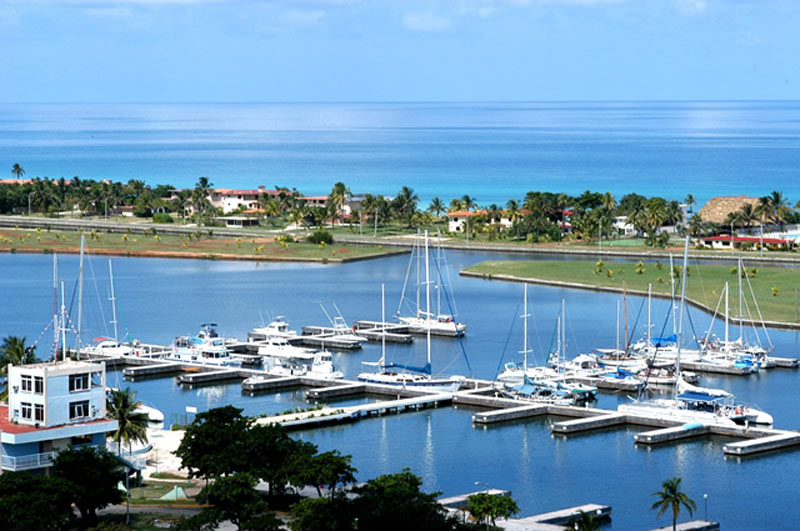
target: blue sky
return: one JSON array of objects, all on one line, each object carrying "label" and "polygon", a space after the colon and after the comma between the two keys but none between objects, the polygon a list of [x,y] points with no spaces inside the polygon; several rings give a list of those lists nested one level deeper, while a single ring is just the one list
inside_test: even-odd
[{"label": "blue sky", "polygon": [[766,99],[797,99],[799,94],[800,1],[794,0],[244,0],[0,0],[0,102],[91,102],[420,101]]}]

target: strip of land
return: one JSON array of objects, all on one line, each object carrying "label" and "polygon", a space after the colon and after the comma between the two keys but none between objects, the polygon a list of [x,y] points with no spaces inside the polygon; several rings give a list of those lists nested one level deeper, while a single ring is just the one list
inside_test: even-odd
[{"label": "strip of land", "polygon": [[[207,232],[199,232],[195,234],[160,234],[156,229],[149,234],[109,233],[92,231],[86,233],[86,244],[91,253],[128,256],[268,261],[285,261],[338,263],[379,257],[407,251],[373,246],[338,244],[325,245],[301,242],[282,241],[280,236],[261,236],[230,238],[209,238]],[[78,253],[80,248],[80,233],[73,231],[58,231],[38,228],[34,229],[0,229],[0,252],[61,253]]]},{"label": "strip of land", "polygon": [[[586,261],[570,261],[519,260],[515,261],[485,261],[462,271],[461,275],[490,279],[528,282],[572,288],[619,292],[625,289],[629,294],[645,295],[651,283],[654,296],[669,297],[671,292],[669,264],[664,261],[619,262],[597,263]],[[798,288],[800,284],[800,272],[793,268],[760,267],[756,268],[746,266],[747,278],[743,280],[743,292],[744,320],[761,322],[751,292],[751,288],[765,322],[769,327],[800,328],[800,309],[798,305]],[[696,306],[713,313],[717,307],[726,281],[730,284],[729,302],[731,318],[738,318],[739,299],[736,267],[717,265],[689,265],[686,289],[687,299]],[[720,312],[725,312],[721,305]]]}]

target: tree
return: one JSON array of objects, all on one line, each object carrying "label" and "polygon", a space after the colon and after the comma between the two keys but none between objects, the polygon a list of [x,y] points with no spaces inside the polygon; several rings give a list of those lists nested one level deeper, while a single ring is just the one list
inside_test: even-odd
[{"label": "tree", "polygon": [[461,203],[464,209],[468,211],[476,207],[477,205],[476,199],[465,194],[461,199]]},{"label": "tree", "polygon": [[335,223],[336,219],[341,217],[341,213],[347,197],[351,193],[349,188],[342,182],[336,182],[333,187],[328,197],[328,205],[331,216],[332,225]]},{"label": "tree", "polygon": [[457,526],[455,518],[448,517],[445,509],[436,500],[439,493],[426,494],[420,491],[421,479],[405,468],[401,473],[380,476],[367,482],[364,486],[354,489],[360,495],[354,502],[356,516],[359,529],[379,529],[383,531],[398,531],[412,529],[425,529],[429,531],[452,530]]},{"label": "tree", "polygon": [[248,429],[251,425],[251,420],[242,416],[242,410],[229,405],[197,414],[195,419],[189,426],[175,454],[182,462],[183,467],[188,469],[190,477],[202,477],[206,479],[248,469],[247,460],[248,447],[247,442]]},{"label": "tree", "polygon": [[24,531],[33,530],[54,531],[67,528],[74,517],[72,506],[72,496],[70,483],[60,478],[35,475],[25,472],[4,472],[0,477],[0,528],[6,531]]},{"label": "tree", "polygon": [[437,221],[440,217],[442,212],[444,212],[447,210],[442,200],[438,197],[434,197],[429,204],[428,211],[435,214],[437,217]]},{"label": "tree", "polygon": [[673,531],[676,529],[677,521],[680,512],[681,506],[685,506],[691,516],[696,508],[695,502],[680,490],[681,477],[675,477],[662,482],[662,491],[657,491],[652,494],[659,499],[651,506],[651,510],[658,509],[657,517],[659,518],[671,507],[673,519]]},{"label": "tree", "polygon": [[688,210],[689,212],[693,212],[693,207],[696,203],[696,200],[692,194],[688,194],[684,200],[685,204],[688,206]]},{"label": "tree", "polygon": [[202,176],[198,180],[193,191],[192,190],[191,202],[194,209],[200,218],[204,218],[213,212],[213,208],[209,200],[209,196],[213,191],[213,183],[211,183],[208,177]]},{"label": "tree", "polygon": [[576,531],[596,531],[600,529],[601,525],[597,518],[592,513],[581,511],[579,515],[572,518],[568,523],[568,529],[573,529]]},{"label": "tree", "polygon": [[508,495],[491,494],[487,492],[481,492],[468,496],[467,501],[467,510],[473,518],[479,521],[491,521],[492,526],[496,526],[496,518],[509,518],[510,516],[519,512],[519,508],[515,501]]},{"label": "tree", "polygon": [[223,521],[230,521],[239,529],[272,531],[281,529],[281,521],[271,513],[267,504],[255,488],[257,480],[249,474],[243,472],[240,472],[218,478],[213,482],[205,486],[198,495],[197,499],[200,503],[210,505],[210,507],[204,507],[201,513],[189,519],[181,527],[189,529],[216,529]]},{"label": "tree", "polygon": [[397,214],[399,219],[406,222],[407,226],[411,226],[411,221],[413,216],[417,210],[417,205],[419,198],[412,188],[405,186],[403,186],[395,198],[392,205]]},{"label": "tree", "polygon": [[118,428],[112,433],[111,437],[118,445],[120,455],[123,443],[127,444],[130,452],[131,442],[147,442],[147,428],[150,423],[149,415],[145,412],[136,412],[140,402],[136,401],[136,394],[129,387],[122,390],[112,389],[107,398],[108,417],[118,422]]},{"label": "tree", "polygon": [[[0,350],[0,376],[8,377],[8,365],[15,365],[13,366],[29,364],[36,362],[35,351],[35,347],[26,345],[24,337],[12,336],[6,336],[3,340]],[[5,401],[8,397],[8,390],[7,386],[0,394],[0,400]]]},{"label": "tree", "polygon": [[269,495],[282,494],[288,483],[305,484],[301,465],[307,462],[316,451],[316,446],[311,443],[296,441],[290,438],[285,428],[276,423],[254,425],[249,428],[245,436],[244,464],[251,473],[269,484]]},{"label": "tree", "polygon": [[294,504],[291,508],[292,518],[288,524],[293,531],[351,531],[355,529],[354,503],[349,501],[344,495],[338,494],[331,499],[325,498],[305,498]]},{"label": "tree", "polygon": [[90,446],[68,448],[59,452],[53,463],[53,476],[64,479],[72,484],[71,490],[73,502],[80,512],[82,518],[88,522],[94,522],[96,518],[96,511],[108,505],[120,503],[124,497],[117,486],[124,478],[124,474],[120,468],[117,458],[107,451]]},{"label": "tree", "polygon": [[304,476],[304,483],[313,485],[317,490],[318,496],[322,495],[320,486],[324,485],[328,485],[330,489],[328,494],[332,501],[336,493],[336,486],[340,484],[344,485],[356,482],[355,474],[358,470],[351,464],[352,456],[341,454],[336,450],[315,454],[302,465]]},{"label": "tree", "polygon": [[20,164],[16,163],[14,163],[11,170],[12,176],[13,174],[16,179],[21,179],[24,174],[26,173],[24,169]]}]

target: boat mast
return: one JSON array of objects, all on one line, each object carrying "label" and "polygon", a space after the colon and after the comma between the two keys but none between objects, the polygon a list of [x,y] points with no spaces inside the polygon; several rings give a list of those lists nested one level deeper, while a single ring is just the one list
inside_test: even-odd
[{"label": "boat mast", "polygon": [[681,343],[683,328],[683,320],[685,297],[686,275],[688,259],[689,236],[687,234],[685,241],[681,286],[680,311],[679,322],[677,334],[676,376],[675,392],[677,396],[680,379],[680,365]]},{"label": "boat mast", "polygon": [[652,283],[648,283],[648,313],[647,336],[647,344],[649,348],[652,338],[651,327],[652,329],[651,316],[651,310],[652,288]]},{"label": "boat mast", "polygon": [[[421,262],[420,243],[420,231],[418,228],[417,239],[417,250],[418,248],[417,257],[417,295],[416,299],[417,305],[417,317],[420,318],[421,308]],[[427,260],[427,230],[426,232],[426,262]],[[426,267],[427,269],[427,262]]]},{"label": "boat mast", "polygon": [[425,234],[425,274],[426,296],[427,332],[426,336],[427,361],[428,367],[430,367],[431,359],[431,324],[430,301],[430,290],[429,267],[428,231],[426,229]]},{"label": "boat mast", "polygon": [[54,360],[57,359],[59,339],[59,316],[58,293],[58,282],[57,278],[58,272],[58,258],[55,253],[53,256],[53,334],[54,332],[53,341],[53,346],[52,351]]},{"label": "boat mast", "polygon": [[385,353],[386,325],[385,314],[385,284],[381,284],[381,321],[382,325],[381,344],[381,354],[380,363],[382,370],[386,370]]},{"label": "boat mast", "polygon": [[671,252],[669,256],[670,266],[670,272],[671,294],[671,306],[672,316],[673,334],[677,333],[676,311],[675,294],[675,277],[674,273],[673,256]]},{"label": "boat mast", "polygon": [[738,286],[739,308],[739,332],[740,330],[739,341],[742,346],[743,344],[743,296],[742,275],[743,267],[742,260],[740,257],[738,260]]},{"label": "boat mast", "polygon": [[64,283],[62,279],[61,284],[61,314],[60,318],[61,324],[60,329],[61,333],[62,361],[67,360],[66,333],[67,329],[66,316],[65,297],[64,292]]},{"label": "boat mast", "polygon": [[725,287],[725,316],[724,339],[726,346],[729,340],[729,284],[726,280]]},{"label": "boat mast", "polygon": [[566,329],[565,316],[565,299],[562,298],[561,305],[561,334],[562,338],[561,343],[561,347],[559,353],[559,365],[563,371],[563,366],[562,362],[566,360],[566,334],[565,327]]},{"label": "boat mast", "polygon": [[624,339],[625,352],[627,353],[629,348],[628,341],[628,322],[627,299],[627,295],[625,281],[623,280],[622,286],[623,290],[624,322],[624,330],[625,334]]},{"label": "boat mast", "polygon": [[116,300],[114,288],[113,275],[112,262],[109,258],[108,265],[109,265],[110,285],[110,300],[112,304],[112,321],[114,333],[114,338],[115,342],[118,342],[118,324],[116,312]]},{"label": "boat mast", "polygon": [[618,354],[620,350],[620,302],[618,299],[617,304],[617,309],[616,332],[616,350]]},{"label": "boat mast", "polygon": [[529,354],[528,344],[528,284],[524,282],[524,312],[522,316],[524,320],[523,335],[523,354],[524,358],[523,365],[523,374],[525,374],[527,370],[528,364],[528,352]]},{"label": "boat mast", "polygon": [[437,275],[436,293],[437,301],[437,316],[442,315],[441,308],[441,292],[443,281],[441,273],[441,243],[440,234],[437,228],[437,251],[436,255]]},{"label": "boat mast", "polygon": [[78,296],[77,332],[76,348],[78,360],[80,359],[82,316],[83,281],[84,273],[84,258],[85,236],[82,232],[81,237],[80,250],[79,267]]}]

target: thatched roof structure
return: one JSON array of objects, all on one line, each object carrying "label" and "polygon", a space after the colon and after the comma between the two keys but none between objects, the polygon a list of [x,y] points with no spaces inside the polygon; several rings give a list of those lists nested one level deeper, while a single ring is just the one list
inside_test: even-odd
[{"label": "thatched roof structure", "polygon": [[[737,196],[724,196],[714,197],[706,203],[698,213],[703,221],[723,224],[730,213],[740,210],[742,206],[749,203],[755,208],[758,206],[759,199],[741,195]],[[753,223],[758,225],[758,222]]]}]

